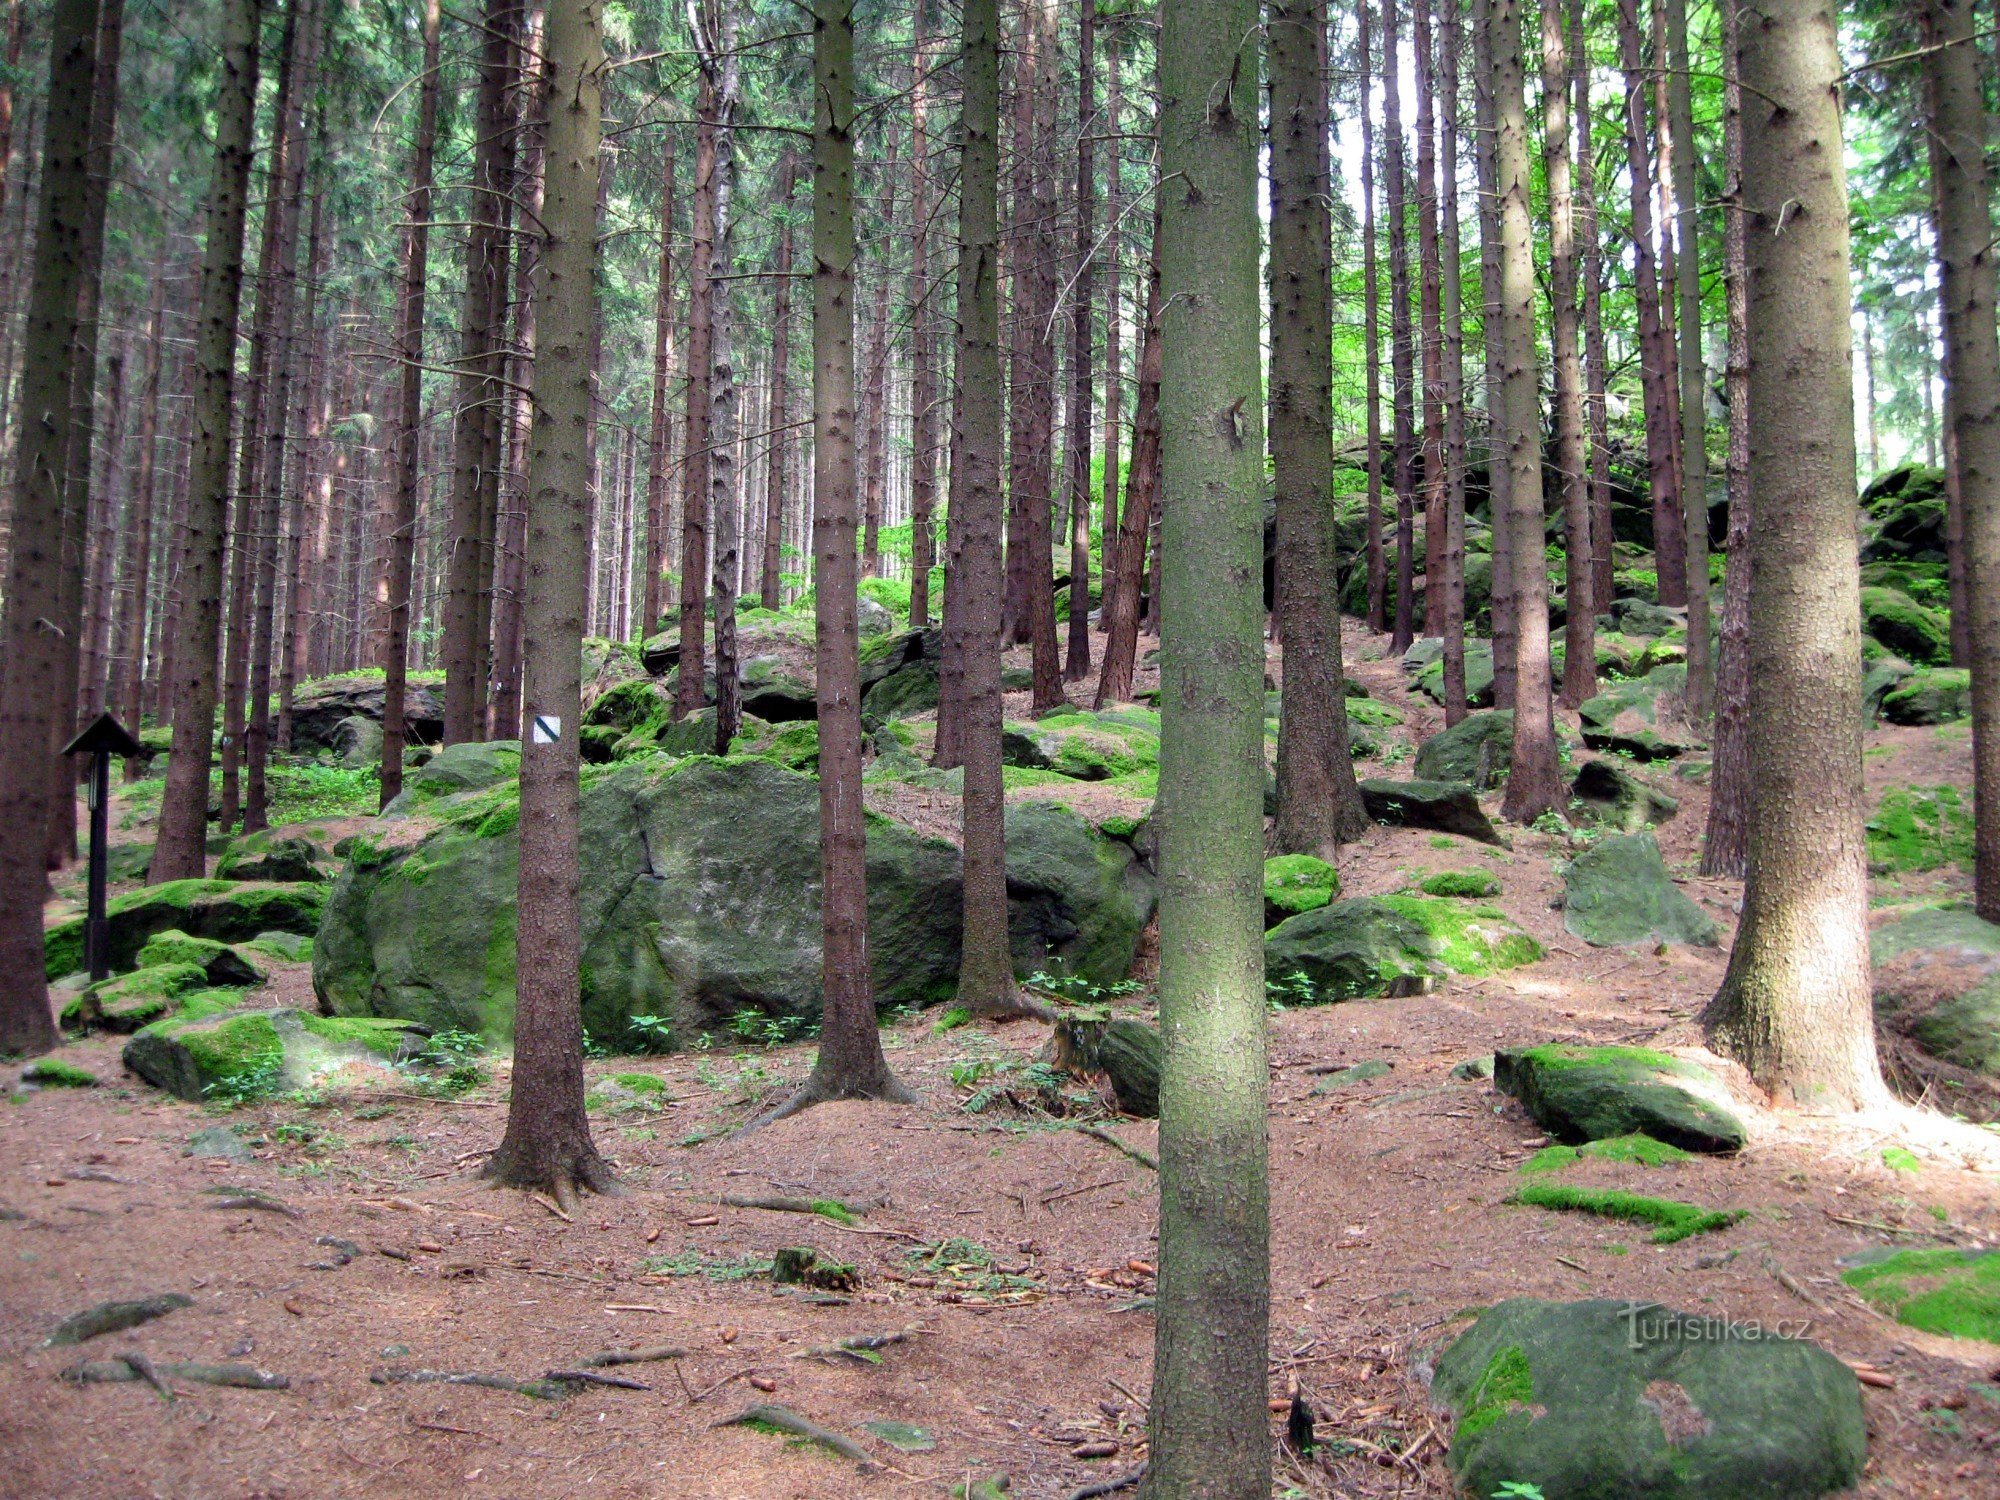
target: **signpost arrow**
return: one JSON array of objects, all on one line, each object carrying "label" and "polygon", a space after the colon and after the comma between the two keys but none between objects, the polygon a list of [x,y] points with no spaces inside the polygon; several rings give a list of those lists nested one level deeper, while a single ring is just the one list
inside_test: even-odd
[{"label": "signpost arrow", "polygon": [[143,754],[143,747],[110,713],[103,713],[64,747],[63,754],[90,754],[92,759],[89,799],[91,819],[86,936],[86,962],[92,983],[109,977],[107,916],[109,763],[114,755],[123,758]]}]

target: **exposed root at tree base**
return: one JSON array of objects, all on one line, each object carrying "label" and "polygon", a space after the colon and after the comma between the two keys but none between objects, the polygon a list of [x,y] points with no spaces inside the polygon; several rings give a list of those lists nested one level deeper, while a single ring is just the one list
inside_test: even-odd
[{"label": "exposed root at tree base", "polygon": [[919,1103],[918,1097],[885,1070],[880,1078],[845,1088],[822,1080],[816,1072],[792,1094],[768,1111],[755,1117],[731,1134],[730,1139],[740,1139],[760,1128],[796,1115],[817,1104],[858,1100],[869,1100],[902,1105]]},{"label": "exposed root at tree base", "polygon": [[481,1174],[497,1188],[511,1188],[530,1193],[547,1194],[566,1216],[576,1209],[580,1191],[609,1197],[621,1196],[624,1190],[606,1162],[592,1150],[560,1166],[504,1159],[499,1152],[489,1159]]}]

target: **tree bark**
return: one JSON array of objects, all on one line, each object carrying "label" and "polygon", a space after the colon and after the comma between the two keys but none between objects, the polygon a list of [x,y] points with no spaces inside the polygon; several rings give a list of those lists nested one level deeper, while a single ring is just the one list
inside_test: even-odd
[{"label": "tree bark", "polygon": [[1688,708],[1696,723],[1706,722],[1714,706],[1714,674],[1708,568],[1707,374],[1703,339],[1697,175],[1691,96],[1691,69],[1686,0],[1661,0],[1668,46],[1666,86],[1673,153],[1672,175],[1676,212],[1676,274],[1679,308],[1679,419],[1687,614]]},{"label": "tree bark", "polygon": [[1261,913],[1263,742],[1262,542],[1263,420],[1259,342],[1258,19],[1252,0],[1163,0],[1160,39],[1160,121],[1162,192],[1162,472],[1164,476],[1162,650],[1160,996],[1163,1055],[1160,1132],[1160,1270],[1149,1430],[1152,1450],[1140,1500],[1263,1500],[1271,1493],[1267,1358],[1269,1271],[1266,1018]]},{"label": "tree bark", "polygon": [[1370,825],[1355,779],[1348,739],[1337,581],[1332,448],[1332,380],[1331,185],[1327,138],[1324,0],[1269,0],[1266,23],[1270,88],[1270,443],[1276,494],[1276,610],[1283,665],[1274,841],[1279,852],[1313,854],[1332,863],[1340,844],[1355,841]]},{"label": "tree bark", "polygon": [[1362,154],[1360,169],[1363,210],[1363,251],[1365,374],[1366,501],[1365,577],[1366,581],[1366,623],[1373,632],[1388,630],[1386,561],[1382,509],[1380,298],[1375,193],[1376,156],[1370,92],[1374,68],[1369,41],[1375,0],[1361,0],[1357,6],[1358,42],[1357,76]]},{"label": "tree bark", "polygon": [[1431,0],[1412,0],[1412,46],[1416,94],[1419,335],[1422,427],[1420,446],[1425,543],[1425,581],[1424,634],[1442,637],[1444,649],[1444,707],[1447,723],[1457,723],[1465,714],[1463,640],[1453,642],[1443,631],[1444,597],[1448,587],[1444,577],[1446,479],[1444,450],[1443,353],[1436,134],[1437,130]]},{"label": "tree bark", "polygon": [[1094,707],[1100,711],[1110,703],[1130,700],[1142,617],[1141,591],[1158,492],[1161,427],[1160,406],[1162,355],[1159,319],[1159,220],[1156,208],[1142,329],[1133,442],[1118,552],[1118,569],[1106,594],[1107,637]]},{"label": "tree bark", "polygon": [[425,0],[421,85],[405,212],[408,217],[404,234],[398,310],[397,349],[402,364],[395,431],[395,470],[391,524],[385,539],[387,584],[380,661],[384,674],[383,748],[380,778],[383,807],[401,792],[406,723],[405,706],[411,620],[411,594],[418,497],[426,285],[439,86],[439,0]]},{"label": "tree bark", "polygon": [[1095,174],[1093,132],[1101,127],[1095,116],[1096,0],[1080,0],[1078,39],[1078,137],[1075,194],[1075,262],[1066,439],[1064,447],[1070,544],[1067,651],[1063,672],[1065,680],[1078,681],[1090,673],[1089,599],[1093,369],[1096,258],[1094,214]]},{"label": "tree bark", "polygon": [[[894,1078],[881,1047],[869,959],[857,627],[858,602],[854,336],[854,0],[815,0],[814,11],[814,519],[816,656],[819,758],[823,1006],[820,1046],[808,1081],[767,1119],[830,1100],[867,1098],[911,1103],[913,1096]],[[988,0],[967,0],[968,15]],[[976,68],[968,59],[968,85]]]},{"label": "tree bark", "polygon": [[613,1176],[594,1146],[585,1110],[580,999],[579,753],[581,649],[588,555],[588,441],[593,395],[591,336],[597,227],[596,209],[603,58],[599,0],[549,0],[544,60],[549,79],[546,179],[535,302],[539,339],[534,386],[534,425],[528,467],[525,705],[530,731],[523,739],[520,781],[517,969],[512,1087],[505,1134],[483,1171],[501,1185],[551,1192],[564,1205],[579,1190],[612,1191]]},{"label": "tree bark", "polygon": [[779,157],[776,211],[779,220],[774,275],[771,369],[768,398],[770,435],[767,465],[763,547],[760,570],[760,604],[769,611],[780,608],[781,549],[791,443],[787,427],[790,405],[789,368],[791,357],[793,234],[790,209],[798,178],[798,158],[788,149]]},{"label": "tree bark", "polygon": [[178,592],[181,600],[171,690],[174,702],[174,736],[148,880],[152,884],[203,876],[217,680],[215,666],[221,630],[221,592],[229,481],[235,350],[243,274],[243,245],[252,150],[263,0],[235,0],[225,14],[220,53],[222,70],[214,118],[215,164],[209,190],[208,225],[194,357],[193,440],[189,467],[187,539]]},{"label": "tree bark", "polygon": [[1520,0],[1491,0],[1496,173],[1499,202],[1499,326],[1512,566],[1518,632],[1514,675],[1512,756],[1502,813],[1523,824],[1563,805],[1564,796],[1553,728],[1546,571],[1541,541],[1543,526],[1542,456],[1534,308],[1536,294],[1524,90],[1524,52]]},{"label": "tree bark", "polygon": [[1969,0],[1926,0],[1924,15],[1930,152],[1936,188],[1936,241],[1942,291],[1941,308],[1964,527],[1972,711],[1975,875],[1975,910],[1986,921],[2000,921],[2000,342],[1996,342],[1996,288],[1989,181],[1984,155],[1989,126],[1982,90],[1982,59],[1975,40],[1976,20]]},{"label": "tree bark", "polygon": [[60,1040],[49,1003],[43,954],[44,850],[51,790],[49,745],[71,706],[61,695],[60,650],[46,623],[56,615],[63,498],[72,428],[72,351],[77,335],[89,177],[89,106],[96,86],[99,7],[95,0],[57,0],[52,13],[48,72],[49,127],[44,135],[28,322],[24,350],[4,621],[6,668],[0,677],[0,940],[0,1051],[33,1055],[51,1050]]},{"label": "tree bark", "polygon": [[1475,154],[1479,187],[1488,487],[1492,550],[1490,604],[1495,708],[1512,710],[1516,676],[1517,624],[1510,502],[1510,468],[1503,450],[1506,440],[1503,392],[1505,374],[1500,333],[1500,230],[1494,143],[1496,137],[1491,0],[1474,0]]},{"label": "tree bark", "polygon": [[1441,629],[1446,642],[1445,683],[1448,717],[1455,704],[1462,719],[1467,696],[1464,683],[1465,601],[1465,539],[1467,443],[1465,404],[1462,250],[1458,194],[1459,77],[1463,54],[1460,6],[1453,0],[1444,9],[1439,33],[1438,98],[1442,112],[1440,151],[1441,296],[1445,490]]},{"label": "tree bark", "polygon": [[[293,424],[303,440],[298,463],[299,523],[291,542],[286,628],[280,651],[281,671],[274,742],[282,748],[291,749],[295,687],[307,675],[311,629],[320,603],[320,575],[328,559],[332,474],[327,455],[329,338],[318,326],[318,294],[327,272],[327,237],[324,231],[325,187],[323,181],[314,194],[307,239],[308,275],[299,323],[308,346],[307,370]],[[319,131],[321,161],[326,161],[326,125],[322,113]]]},{"label": "tree bark", "polygon": [[[658,268],[656,281],[647,499],[647,540],[641,630],[646,637],[660,629],[666,604],[666,580],[670,562],[671,479],[673,467],[671,402],[677,329],[674,305],[673,213],[676,201],[676,158],[673,127],[663,131]],[[789,223],[781,218],[781,254],[789,252]],[[790,153],[781,157],[781,173],[790,171]],[[778,282],[778,297],[787,298],[788,283]],[[791,195],[782,192],[779,204],[781,214]],[[766,608],[777,608],[766,599]]]},{"label": "tree bark", "polygon": [[695,183],[691,204],[691,247],[689,293],[688,384],[682,471],[682,525],[679,678],[675,708],[676,717],[698,712],[705,704],[705,645],[709,559],[709,504],[713,455],[713,315],[716,300],[728,292],[712,283],[716,221],[717,167],[720,101],[713,72],[704,69],[697,89]]},{"label": "tree bark", "polygon": [[1606,392],[1609,364],[1602,313],[1603,257],[1596,196],[1589,34],[1584,15],[1584,0],[1569,0],[1573,44],[1571,62],[1577,141],[1574,169],[1575,232],[1579,244],[1582,285],[1586,420],[1589,446],[1591,604],[1600,610],[1608,608],[1614,589],[1614,540],[1611,523],[1610,451]]},{"label": "tree bark", "polygon": [[733,306],[729,290],[734,262],[732,209],[736,170],[734,128],[740,80],[737,15],[732,0],[716,0],[707,20],[707,35],[702,44],[704,69],[712,74],[718,127],[714,155],[714,213],[711,258],[706,271],[711,290],[710,325],[710,443],[708,512],[715,539],[711,549],[716,685],[715,754],[727,755],[741,720],[741,686],[737,656],[735,610],[740,543],[739,480],[740,391],[735,371]]},{"label": "tree bark", "polygon": [[[890,357],[890,291],[893,279],[885,252],[879,274],[875,274],[874,301],[865,361],[865,382],[860,422],[862,502],[862,572],[867,577],[881,576],[880,539],[886,493],[888,368]],[[880,193],[871,212],[893,232],[897,197],[896,167],[900,144],[896,130],[890,130],[879,175]]]},{"label": "tree bark", "polygon": [[1728,349],[1725,379],[1728,426],[1726,475],[1728,512],[1725,589],[1718,655],[1711,798],[1700,869],[1704,875],[1742,878],[1746,868],[1750,787],[1747,744],[1750,684],[1751,504],[1749,489],[1749,361],[1747,311],[1746,231],[1742,195],[1742,106],[1737,64],[1741,0],[1721,0],[1725,81],[1725,264]]},{"label": "tree bark", "polygon": [[1850,315],[1848,203],[1840,151],[1839,80],[1842,72],[1832,0],[1764,0],[1739,37],[1744,137],[1743,199],[1748,218],[1751,542],[1749,753],[1751,816],[1743,913],[1724,983],[1703,1016],[1713,1046],[1738,1059],[1779,1104],[1834,1110],[1875,1105],[1886,1097],[1876,1061],[1867,926],[1868,907],[1859,696],[1861,673]]},{"label": "tree bark", "polygon": [[1565,655],[1561,702],[1574,709],[1595,693],[1594,600],[1590,564],[1592,550],[1575,246],[1575,212],[1571,170],[1568,98],[1571,76],[1564,35],[1563,0],[1540,0],[1544,143],[1543,151],[1550,220],[1549,274],[1555,418],[1555,469],[1560,478],[1565,529]]},{"label": "tree bark", "polygon": [[146,365],[139,401],[140,411],[135,473],[131,490],[122,574],[123,585],[107,707],[135,727],[139,722],[152,558],[158,505],[156,450],[158,446],[160,393],[166,346],[165,297],[173,236],[165,235],[152,269],[152,290],[145,335]]},{"label": "tree bark", "polygon": [[1100,628],[1109,631],[1109,601],[1118,561],[1121,479],[1121,430],[1124,418],[1123,280],[1122,259],[1125,200],[1122,180],[1124,99],[1123,76],[1125,42],[1122,30],[1115,25],[1105,38],[1106,91],[1102,130],[1106,140],[1105,171],[1106,238],[1104,263],[1106,323],[1102,421],[1103,487],[1100,533]]},{"label": "tree bark", "polygon": [[1397,567],[1391,650],[1401,654],[1414,640],[1414,539],[1416,438],[1415,429],[1415,342],[1411,311],[1404,140],[1400,111],[1397,0],[1382,0],[1384,117],[1386,162],[1385,181],[1390,248],[1393,445],[1393,480],[1397,504]]}]

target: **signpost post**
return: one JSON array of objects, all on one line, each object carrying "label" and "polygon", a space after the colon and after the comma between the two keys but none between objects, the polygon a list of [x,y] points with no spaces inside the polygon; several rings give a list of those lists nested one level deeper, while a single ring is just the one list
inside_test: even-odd
[{"label": "signpost post", "polygon": [[109,977],[107,906],[109,765],[113,756],[130,757],[143,753],[139,742],[108,712],[102,714],[64,747],[64,755],[89,754],[92,758],[89,788],[91,824],[88,876],[88,912],[86,928],[86,963],[92,983]]}]

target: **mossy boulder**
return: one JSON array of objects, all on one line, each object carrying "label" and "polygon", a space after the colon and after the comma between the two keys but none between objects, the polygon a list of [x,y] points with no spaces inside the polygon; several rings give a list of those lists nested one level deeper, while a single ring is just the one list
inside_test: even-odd
[{"label": "mossy boulder", "polygon": [[[316,884],[274,884],[205,880],[185,880],[135,890],[111,899],[107,904],[108,958],[112,970],[133,968],[140,951],[152,937],[172,929],[225,942],[239,942],[271,929],[310,935],[316,931],[326,899],[325,888]],[[46,976],[53,980],[84,968],[84,920],[80,915],[51,925],[45,933]]]},{"label": "mossy boulder", "polygon": [[1972,800],[1956,786],[1948,784],[1932,787],[1901,785],[1889,787],[1864,824],[1871,872],[1881,874],[1930,871],[1954,864],[1970,867],[1974,853]]},{"label": "mossy boulder", "polygon": [[1740,1149],[1746,1138],[1743,1126],[1727,1106],[1727,1093],[1713,1073],[1696,1063],[1651,1049],[1553,1044],[1523,1049],[1495,1051],[1495,1087],[1520,1100],[1533,1119],[1556,1140],[1572,1145],[1641,1133],[1684,1150],[1726,1154]]},{"label": "mossy boulder", "polygon": [[1920,910],[1875,930],[1870,939],[1876,1016],[1891,1076],[1913,1083],[1912,1092],[1930,1091],[1950,1098],[1961,1111],[1984,1118],[2000,1117],[2000,928],[1964,910]]},{"label": "mossy boulder", "polygon": [[1504,783],[1510,766],[1514,719],[1512,710],[1493,710],[1468,714],[1461,722],[1424,741],[1417,751],[1413,768],[1418,778],[1435,782],[1462,782],[1484,792]]},{"label": "mossy boulder", "polygon": [[2000,1251],[1932,1247],[1907,1249],[1875,1248],[1853,1258],[1841,1278],[1865,1301],[1905,1325],[1942,1336],[2000,1344]]},{"label": "mossy boulder", "polygon": [[138,961],[143,966],[168,964],[191,965],[201,970],[207,985],[219,987],[252,986],[263,982],[268,976],[262,968],[234,946],[177,930],[169,930],[152,937],[140,951]]},{"label": "mossy boulder", "polygon": [[1389,728],[1399,726],[1407,721],[1404,712],[1392,704],[1366,697],[1350,695],[1345,700],[1345,709],[1350,727]]},{"label": "mossy boulder", "polygon": [[[716,747],[716,708],[708,706],[677,719],[650,722],[620,741],[615,752],[616,759],[629,759],[638,754],[663,753],[675,756],[712,755]],[[769,738],[771,730],[770,722],[747,712],[740,719],[735,745],[745,745]]]},{"label": "mossy boulder", "polygon": [[279,1091],[319,1086],[386,1086],[400,1079],[391,1065],[420,1048],[422,1031],[398,1020],[329,1017],[290,1009],[262,1010],[237,1009],[210,1014],[196,1008],[146,1026],[127,1043],[122,1054],[125,1066],[147,1082],[190,1102],[218,1098],[235,1101],[262,1097]]},{"label": "mossy boulder", "polygon": [[1670,820],[1678,813],[1679,801],[1608,760],[1585,761],[1572,782],[1573,810],[1578,820],[1632,834]]},{"label": "mossy boulder", "polygon": [[1584,742],[1591,749],[1618,751],[1643,761],[1677,758],[1694,747],[1677,726],[1684,715],[1686,675],[1685,664],[1671,663],[1653,667],[1644,677],[1605,685],[1600,693],[1584,702],[1579,709]]},{"label": "mossy boulder", "polygon": [[1448,1457],[1451,1469],[1468,1495],[1506,1494],[1505,1485],[1530,1486],[1550,1500],[1799,1500],[1850,1487],[1860,1478],[1868,1433],[1856,1377],[1840,1360],[1810,1342],[1780,1337],[1709,1315],[1680,1313],[1659,1305],[1609,1299],[1567,1303],[1515,1297],[1485,1311],[1437,1359],[1431,1397],[1456,1423]]},{"label": "mossy boulder", "polygon": [[[1466,700],[1469,707],[1488,708],[1493,704],[1495,670],[1491,644],[1483,641],[1467,641],[1464,654]],[[1439,642],[1439,655],[1417,670],[1414,683],[1415,688],[1441,704],[1444,697],[1444,666]]]},{"label": "mossy boulder", "polygon": [[292,963],[309,962],[312,956],[313,938],[298,934],[274,931],[261,932],[240,946],[264,957]]},{"label": "mossy boulder", "polygon": [[672,703],[660,684],[649,678],[637,678],[617,684],[602,694],[584,715],[584,727],[615,727],[628,732],[645,725],[663,722],[671,715]]},{"label": "mossy boulder", "polygon": [[20,1075],[22,1083],[41,1088],[88,1088],[98,1086],[99,1081],[96,1075],[77,1065],[60,1058],[44,1056],[29,1064]]},{"label": "mossy boulder", "polygon": [[786,723],[817,719],[818,707],[814,683],[785,671],[781,659],[772,655],[747,660],[740,669],[740,703],[743,713],[771,723]]},{"label": "mossy boulder", "polygon": [[[351,715],[340,720],[327,732],[325,746],[345,769],[358,769],[380,764],[383,745],[383,732],[379,720],[359,715]],[[295,731],[295,744],[299,740]]]},{"label": "mossy boulder", "polygon": [[216,879],[243,881],[313,882],[328,879],[327,852],[309,837],[263,830],[236,836],[218,860]]},{"label": "mossy boulder", "polygon": [[518,776],[522,749],[517,739],[480,742],[463,742],[442,748],[420,768],[406,776],[403,793],[383,811],[391,817],[436,799],[495,786]]},{"label": "mossy boulder", "polygon": [[207,987],[207,978],[201,966],[186,962],[160,961],[89,986],[63,1006],[59,1020],[68,1029],[100,1029],[121,1034],[130,1033],[176,1010],[181,997]]},{"label": "mossy boulder", "polygon": [[113,884],[144,880],[149,873],[154,847],[152,842],[134,842],[136,843],[112,844],[107,851],[107,879]]},{"label": "mossy boulder", "polygon": [[1860,592],[1863,631],[1882,645],[1915,665],[1943,666],[1950,662],[1950,622],[1948,614],[1919,604],[1898,590],[1882,587],[1864,587]]},{"label": "mossy boulder", "polygon": [[1866,515],[1860,555],[1864,565],[1892,559],[1942,564],[1946,557],[1947,491],[1943,470],[1919,463],[1907,463],[1881,473],[1861,494],[1861,505]]},{"label": "mossy boulder", "polygon": [[1718,942],[1717,924],[1671,882],[1652,833],[1647,830],[1632,834],[1605,838],[1573,860],[1565,874],[1563,904],[1565,929],[1595,947],[1666,943],[1710,947]]},{"label": "mossy boulder", "polygon": [[1948,723],[1966,718],[1971,712],[1970,672],[1962,668],[1937,667],[1914,670],[1884,690],[1879,701],[1881,717],[1894,724],[1921,726]]},{"label": "mossy boulder", "polygon": [[[345,720],[357,717],[372,723],[379,734],[384,712],[385,684],[380,673],[349,675],[312,680],[299,685],[293,699],[292,749],[342,749],[335,740],[335,729]],[[442,674],[413,673],[407,685],[404,708],[406,743],[435,743],[442,737],[443,719],[441,697]],[[380,747],[378,739],[375,750],[379,759]]]},{"label": "mossy boulder", "polygon": [[808,774],[817,775],[819,755],[819,727],[816,720],[799,720],[782,725],[766,739],[756,745],[755,753],[789,769]]},{"label": "mossy boulder", "polygon": [[1158,768],[1159,720],[1156,711],[1130,706],[1098,712],[1061,712],[1032,722],[1007,725],[1014,752],[1007,763],[1051,771],[1081,781],[1104,781]]},{"label": "mossy boulder", "polygon": [[1422,879],[1419,889],[1426,895],[1462,899],[1485,899],[1499,894],[1500,884],[1496,877],[1486,870],[1469,869],[1439,872]]},{"label": "mossy boulder", "polygon": [[1481,808],[1474,788],[1467,783],[1420,780],[1400,781],[1370,777],[1359,782],[1366,810],[1371,819],[1385,825],[1433,830],[1499,846],[1504,841]]},{"label": "mossy boulder", "polygon": [[1630,637],[1658,638],[1677,630],[1685,631],[1686,613],[1684,609],[1660,605],[1649,600],[1633,597],[1614,599],[1608,612],[1614,628],[1619,633]]},{"label": "mossy boulder", "polygon": [[1283,921],[1265,935],[1265,964],[1270,979],[1289,984],[1293,993],[1315,1002],[1332,1002],[1364,997],[1421,993],[1446,974],[1483,975],[1533,962],[1543,956],[1541,946],[1496,909],[1454,900],[1396,895],[1336,901]]},{"label": "mossy boulder", "polygon": [[[583,1018],[593,1039],[615,1048],[633,1041],[632,1016],[666,1016],[678,1045],[724,1027],[742,1009],[809,1020],[817,1017],[821,993],[818,786],[760,756],[622,762],[589,778],[580,805]],[[394,1016],[504,1039],[511,1035],[515,986],[515,884],[519,842],[506,804],[467,804],[459,819],[406,849],[361,848],[334,886],[314,951],[314,983],[323,1007],[334,1014]],[[1007,809],[1010,933],[1018,970],[1078,974],[1104,984],[1124,977],[1153,909],[1154,883],[1129,845],[1106,837],[1066,808],[1029,802]],[[877,1002],[884,1006],[945,1000],[955,991],[960,931],[960,855],[955,847],[873,815],[867,829],[870,949]]]},{"label": "mossy boulder", "polygon": [[1265,923],[1267,929],[1289,918],[1327,905],[1338,895],[1340,887],[1338,872],[1324,860],[1308,855],[1288,854],[1267,858],[1264,862],[1263,884]]}]

